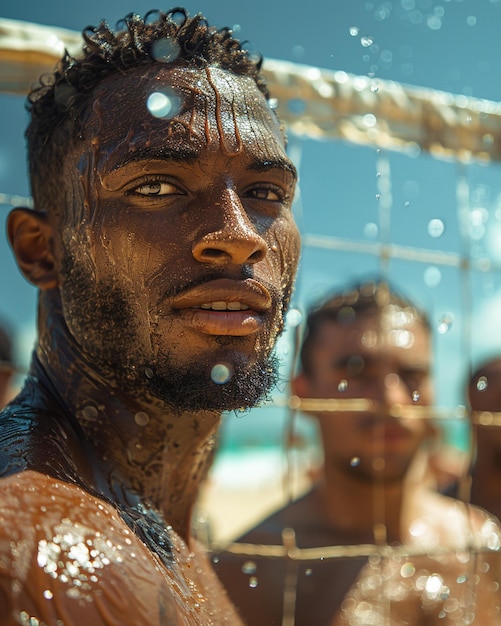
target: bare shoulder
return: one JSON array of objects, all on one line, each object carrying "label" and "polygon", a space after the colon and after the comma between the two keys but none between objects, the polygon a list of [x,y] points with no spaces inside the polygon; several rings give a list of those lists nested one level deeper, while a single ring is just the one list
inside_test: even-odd
[{"label": "bare shoulder", "polygon": [[501,524],[496,517],[483,509],[463,501],[434,492],[428,491],[419,495],[419,511],[409,525],[411,541],[430,546],[437,545],[444,547],[462,547],[466,545],[477,548],[487,548],[491,550],[499,550],[501,546]]},{"label": "bare shoulder", "polygon": [[0,479],[0,623],[5,626],[38,623],[52,626],[63,622],[67,626],[117,626],[170,625],[225,624],[226,615],[219,614],[217,619],[207,618],[206,584],[197,578],[197,558],[174,534],[172,542],[172,561],[167,565],[161,562],[126,525],[114,507],[78,487],[31,471]]}]

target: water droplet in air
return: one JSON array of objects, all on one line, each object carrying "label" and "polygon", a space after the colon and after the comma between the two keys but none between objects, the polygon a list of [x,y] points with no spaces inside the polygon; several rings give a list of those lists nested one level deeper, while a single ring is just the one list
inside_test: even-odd
[{"label": "water droplet in air", "polygon": [[427,287],[433,288],[438,286],[441,282],[442,276],[440,269],[434,266],[430,266],[425,270],[424,275],[424,281]]},{"label": "water droplet in air", "polygon": [[232,368],[227,364],[223,363],[219,363],[214,365],[211,371],[211,378],[214,383],[219,384],[224,384],[228,382],[231,378],[232,374]]},{"label": "water droplet in air", "polygon": [[243,573],[246,574],[255,574],[257,570],[257,566],[255,562],[253,561],[245,561],[241,568]]},{"label": "water droplet in air", "polygon": [[292,49],[291,54],[294,59],[298,60],[303,58],[305,53],[304,47],[300,45],[294,45]]},{"label": "water droplet in air", "polygon": [[270,98],[268,102],[268,105],[270,109],[274,110],[278,108],[278,99],[276,98]]},{"label": "water droplet in air", "polygon": [[410,202],[409,201],[405,201],[404,203],[404,207],[408,208],[410,206]]},{"label": "water droplet in air", "polygon": [[343,392],[348,388],[348,382],[346,379],[342,379],[338,384],[338,391]]},{"label": "water droplet in air", "polygon": [[355,457],[352,458],[350,462],[351,467],[357,467],[360,463],[360,458],[355,456]]},{"label": "water droplet in air", "polygon": [[379,90],[379,85],[375,84],[376,85],[371,85],[370,89],[373,93],[377,93]]},{"label": "water droplet in air", "polygon": [[353,27],[350,27],[349,32],[350,36],[354,37],[358,36],[359,32],[359,28],[355,26],[351,26]]},{"label": "water droplet in air", "polygon": [[413,391],[412,394],[412,399],[415,403],[416,402],[420,399],[420,395],[419,391]]},{"label": "water droplet in air", "polygon": [[286,316],[286,324],[291,327],[297,327],[302,322],[303,316],[300,310],[296,308],[291,308],[288,312]]},{"label": "water droplet in air", "polygon": [[439,319],[438,330],[439,334],[446,334],[450,329],[453,323],[454,319],[454,315],[451,313],[444,313]]},{"label": "water droplet in air", "polygon": [[256,588],[258,585],[258,578],[253,576],[249,578],[249,587],[252,588]]},{"label": "water droplet in air", "polygon": [[374,42],[372,38],[368,36],[362,36],[360,40],[361,45],[366,48],[371,46]]},{"label": "water droplet in air", "polygon": [[488,380],[486,376],[480,376],[477,381],[476,387],[478,391],[484,391],[487,389],[488,385]]},{"label": "water droplet in air", "polygon": [[305,571],[305,576],[311,576],[312,574],[312,570],[311,568],[307,568]]},{"label": "water droplet in air", "polygon": [[428,226],[428,232],[431,237],[436,238],[440,237],[444,233],[445,227],[444,222],[440,219],[436,218],[429,221]]},{"label": "water droplet in air", "polygon": [[304,100],[300,98],[292,98],[287,103],[287,107],[290,112],[297,115],[304,113],[306,108],[306,104]]},{"label": "water droplet in air", "polygon": [[372,222],[371,223],[367,223],[364,228],[364,236],[369,239],[376,239],[378,235],[378,225]]},{"label": "water droplet in air", "polygon": [[152,379],[154,376],[154,372],[152,368],[146,367],[144,371],[145,376],[149,379]]}]

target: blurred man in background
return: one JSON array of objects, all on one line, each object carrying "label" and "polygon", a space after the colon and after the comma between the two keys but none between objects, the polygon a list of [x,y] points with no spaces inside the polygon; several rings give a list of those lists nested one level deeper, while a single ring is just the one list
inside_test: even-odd
[{"label": "blurred man in background", "polygon": [[[426,315],[382,281],[369,281],[335,294],[310,312],[300,355],[300,371],[292,383],[292,392],[302,399],[302,408],[318,421],[324,458],[322,477],[306,495],[277,512],[239,539],[243,543],[295,546],[306,549],[328,547],[316,552],[316,560],[302,560],[298,564],[284,559],[221,554],[215,568],[250,626],[287,624],[325,626],[333,624],[435,624],[446,614],[458,624],[471,615],[471,598],[465,601],[464,590],[456,581],[476,573],[470,563],[457,559],[455,551],[471,544],[499,546],[499,529],[487,514],[442,495],[432,488],[426,465],[426,446],[433,442],[438,432],[433,424],[432,335]],[[426,552],[448,550],[447,556],[381,559],[377,550],[367,564],[368,544],[397,546],[404,545]],[[474,622],[479,625],[493,624],[496,615],[497,598],[492,588]],[[358,557],[329,559],[328,546],[359,546],[345,551],[346,555],[359,553]],[[451,611],[444,614],[444,588],[448,589]],[[426,586],[437,583],[441,592],[426,594]],[[315,406],[315,399],[332,400],[330,412],[324,402]],[[254,584],[250,585],[248,569],[252,569]]]}]

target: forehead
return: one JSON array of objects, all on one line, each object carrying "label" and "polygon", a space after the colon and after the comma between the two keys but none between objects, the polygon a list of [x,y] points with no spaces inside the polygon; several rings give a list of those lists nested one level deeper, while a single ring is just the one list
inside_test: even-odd
[{"label": "forehead", "polygon": [[284,137],[274,113],[251,77],[236,75],[223,69],[212,67],[199,69],[176,66],[165,66],[158,63],[144,68],[137,68],[125,75],[114,74],[103,81],[96,89],[88,122],[94,137],[98,137],[100,147],[120,143],[121,151],[132,152],[139,147],[160,145],[166,143],[182,143],[194,150],[214,149],[230,154],[241,152],[241,145],[244,141],[247,150],[260,146],[261,152],[284,153],[285,147]]},{"label": "forehead", "polygon": [[348,321],[341,323],[331,320],[326,320],[321,323],[314,347],[317,354],[323,354],[325,358],[334,359],[341,359],[352,354],[357,354],[376,359],[390,358],[405,361],[417,358],[426,360],[430,358],[431,348],[431,339],[429,331],[422,321],[414,315],[403,309],[393,307],[385,310],[379,314],[373,311],[360,314]]}]

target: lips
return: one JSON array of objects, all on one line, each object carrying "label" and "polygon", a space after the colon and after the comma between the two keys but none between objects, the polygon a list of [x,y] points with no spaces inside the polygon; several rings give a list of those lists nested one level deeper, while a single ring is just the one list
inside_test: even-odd
[{"label": "lips", "polygon": [[190,289],[174,299],[170,307],[178,312],[183,322],[200,332],[211,335],[244,336],[257,332],[263,323],[266,312],[271,309],[272,301],[270,294],[265,287],[253,279],[238,280],[228,279],[216,279]]}]

